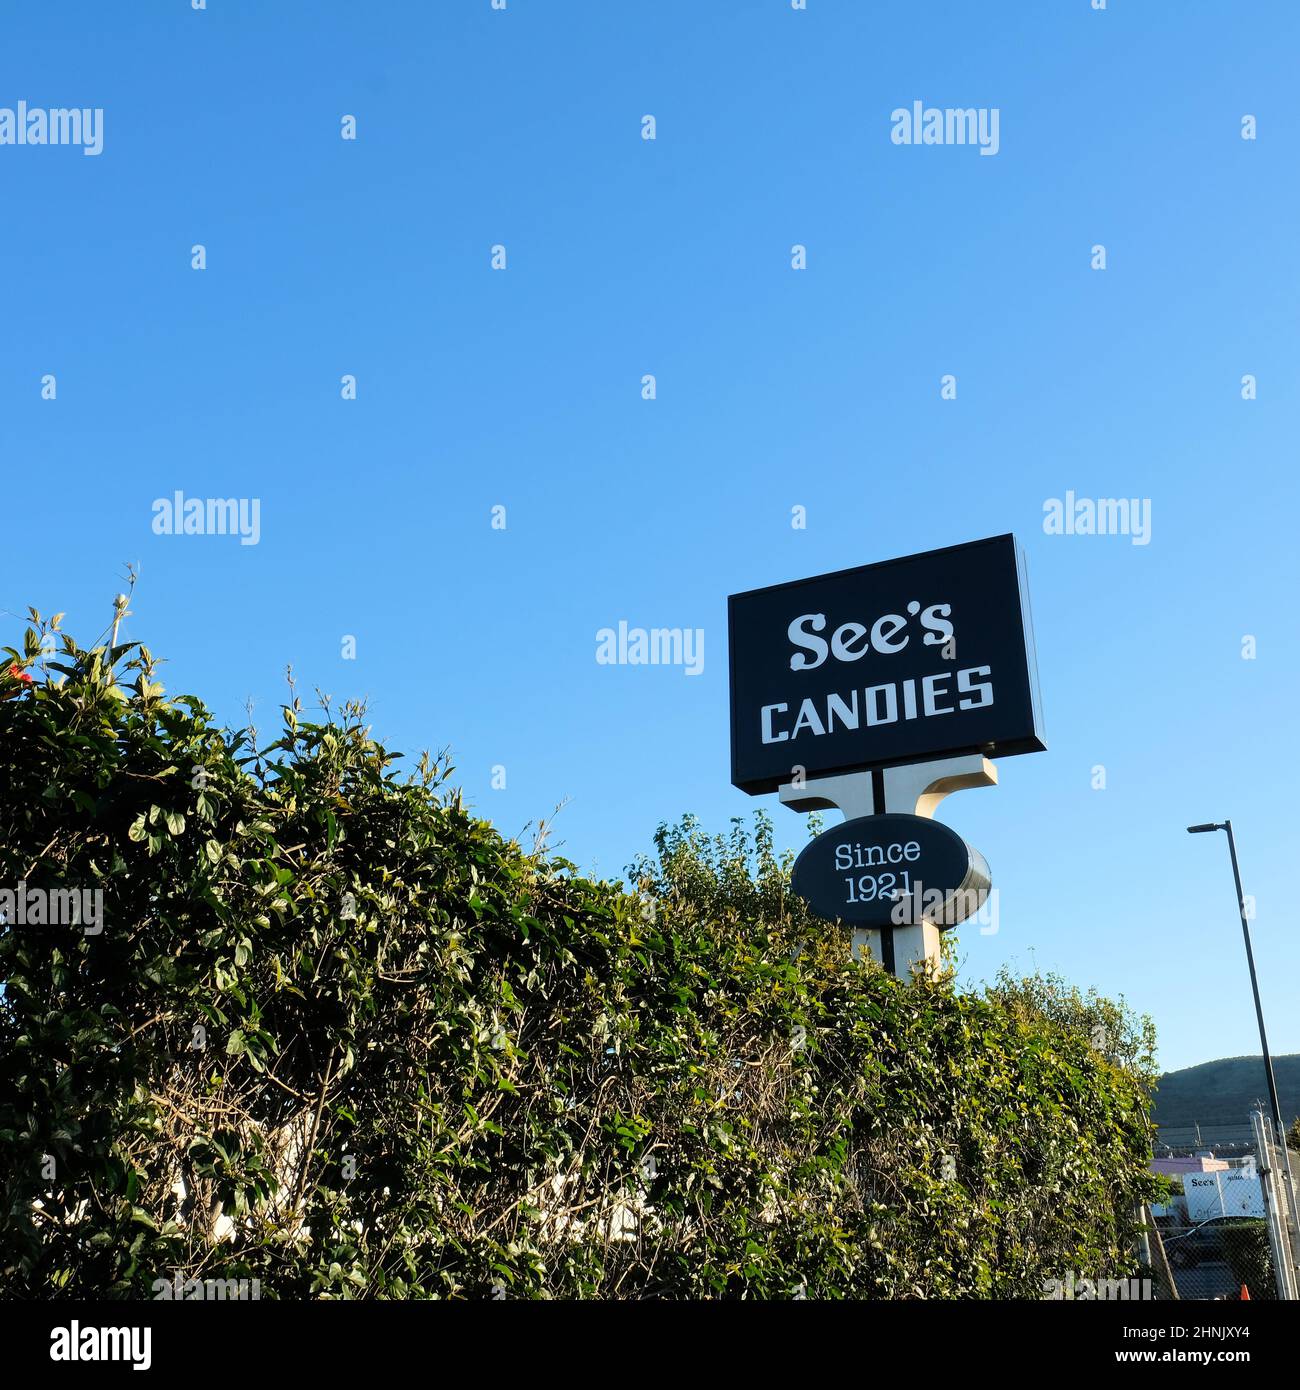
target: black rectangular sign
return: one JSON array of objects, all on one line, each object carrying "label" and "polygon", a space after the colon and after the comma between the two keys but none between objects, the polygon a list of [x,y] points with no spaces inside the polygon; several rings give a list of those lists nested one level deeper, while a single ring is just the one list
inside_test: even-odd
[{"label": "black rectangular sign", "polygon": [[730,596],[728,601],[731,697],[732,782],[751,794],[770,792],[793,780],[799,768],[807,778],[971,752],[993,757],[1044,750],[1030,612],[1021,551],[1013,535],[997,537]]}]

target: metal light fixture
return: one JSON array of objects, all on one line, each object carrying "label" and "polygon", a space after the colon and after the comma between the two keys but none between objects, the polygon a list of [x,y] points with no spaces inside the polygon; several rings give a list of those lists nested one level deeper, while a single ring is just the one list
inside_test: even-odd
[{"label": "metal light fixture", "polygon": [[1247,911],[1242,886],[1231,820],[1220,823],[1205,823],[1187,827],[1188,833],[1201,833],[1224,830],[1227,834],[1235,886],[1266,1075],[1277,1142],[1281,1149],[1287,1185],[1292,1188],[1292,1204],[1295,1202],[1287,1143],[1287,1134],[1281,1111],[1271,1055],[1267,1039],[1252,948]]}]

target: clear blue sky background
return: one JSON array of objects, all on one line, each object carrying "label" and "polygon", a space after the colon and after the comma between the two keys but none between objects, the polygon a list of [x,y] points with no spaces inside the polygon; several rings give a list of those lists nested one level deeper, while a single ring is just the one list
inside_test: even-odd
[{"label": "clear blue sky background", "polygon": [[[288,661],[305,686],[370,697],[377,735],[407,753],[451,743],[467,795],[508,834],[569,798],[556,829],[567,856],[616,877],[662,821],[692,810],[711,828],[767,804],[785,842],[803,843],[802,818],[729,787],[725,597],[730,592],[1014,529],[1028,553],[1050,752],[1001,762],[999,788],[953,796],[940,813],[987,854],[1002,892],[1000,933],[962,937],[969,981],[1007,961],[1120,993],[1157,1018],[1166,1066],[1258,1050],[1224,839],[1185,835],[1188,822],[1233,816],[1258,913],[1256,946],[1276,1051],[1299,1051],[1293,771],[1297,760],[1297,184],[1296,5],[1208,0],[881,4],[836,0],[614,4],[607,0],[444,0],[421,4],[156,0],[117,7],[87,2],[6,7],[0,104],[103,106],[105,151],[2,147],[0,416],[7,546],[0,610],[60,609],[83,639],[103,629],[126,560],[142,568],[128,633],[166,656],[169,689],[199,692],[231,723],[252,696],[263,727],[274,727]],[[154,536],[150,503],[175,491],[262,499],[262,543]],[[890,111],[913,102],[1001,109],[1001,153],[891,145]],[[595,632],[616,622],[705,629],[706,672],[596,665]],[[1043,535],[1043,500],[1065,494],[1151,498],[1153,542]],[[958,401],[940,401],[941,374],[957,374]],[[340,400],[341,374],[358,376],[359,399]],[[808,270],[789,268],[793,243],[808,246]],[[510,268],[493,273],[488,248],[501,242]],[[45,372],[58,375],[57,401],[39,399]],[[1239,397],[1246,372],[1259,376],[1259,400]],[[1258,117],[1258,141],[1239,138],[1244,113]],[[359,139],[340,140],[342,115],[356,115]]]}]

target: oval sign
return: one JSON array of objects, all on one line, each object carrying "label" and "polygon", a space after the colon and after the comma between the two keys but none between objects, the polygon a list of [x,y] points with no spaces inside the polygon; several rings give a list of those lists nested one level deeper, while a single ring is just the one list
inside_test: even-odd
[{"label": "oval sign", "polygon": [[818,916],[870,929],[914,925],[923,919],[944,930],[976,913],[987,897],[991,881],[985,858],[945,824],[917,815],[889,813],[850,820],[818,836],[799,854],[792,872],[792,888]]}]

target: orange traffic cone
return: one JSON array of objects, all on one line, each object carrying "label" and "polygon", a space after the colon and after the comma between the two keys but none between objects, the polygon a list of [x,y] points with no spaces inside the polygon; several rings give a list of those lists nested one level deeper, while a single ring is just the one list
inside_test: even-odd
[{"label": "orange traffic cone", "polygon": [[1247,1285],[1243,1282],[1241,1287],[1240,1300],[1243,1301],[1250,1301],[1251,1297]]}]

